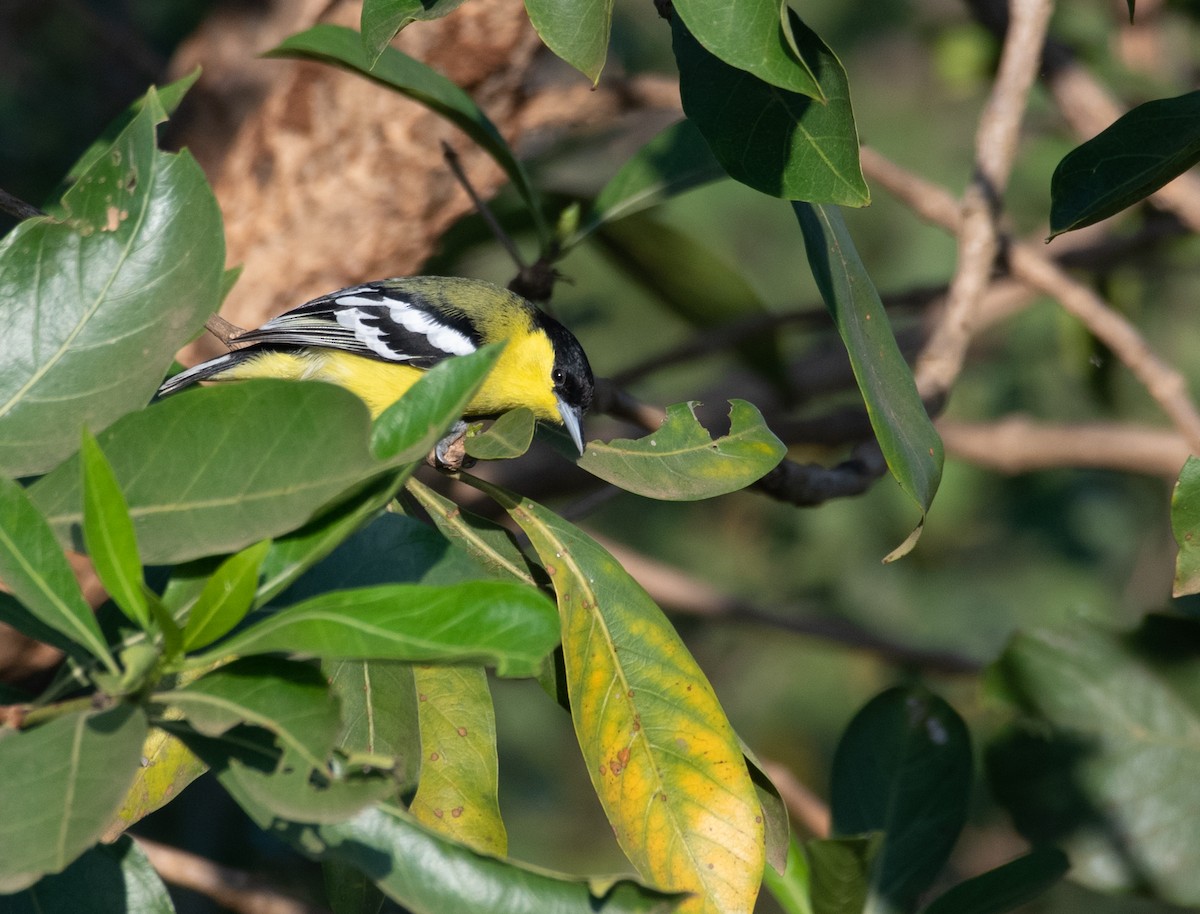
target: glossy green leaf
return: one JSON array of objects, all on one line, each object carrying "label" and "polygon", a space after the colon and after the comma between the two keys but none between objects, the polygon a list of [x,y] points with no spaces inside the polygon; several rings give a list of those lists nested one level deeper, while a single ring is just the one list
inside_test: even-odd
[{"label": "glossy green leaf", "polygon": [[156,693],[155,700],[179,711],[192,727],[206,736],[220,736],[242,723],[261,727],[273,733],[283,745],[300,757],[312,768],[324,769],[340,727],[337,699],[330,692],[325,677],[312,665],[271,657],[249,657],[223,666],[181,687]]},{"label": "glossy green leaf", "polygon": [[[819,72],[824,59],[807,44],[805,35],[790,25],[787,4],[778,0],[743,0],[735,4],[722,0],[674,0],[673,9],[701,45],[730,67],[749,73],[772,86],[824,102],[825,93],[813,69]],[[812,65],[806,58],[812,54]]]},{"label": "glossy green leaf", "polygon": [[0,906],[6,914],[80,914],[82,901],[86,899],[87,910],[94,912],[120,912],[124,914],[174,914],[175,909],[166,887],[138,844],[124,835],[111,844],[100,844],[87,851],[61,873],[45,877],[33,886],[18,894],[0,899]]},{"label": "glossy green leaf", "polygon": [[63,220],[46,217],[25,220],[0,241],[0,319],[6,329],[5,356],[0,362],[0,472],[16,476],[46,472],[77,449],[81,427],[100,430],[150,400],[176,350],[194,334],[217,305],[224,254],[220,215],[211,191],[190,153],[166,154],[155,149],[155,125],[164,118],[153,89],[140,111],[63,197]]},{"label": "glossy green leaf", "polygon": [[151,728],[142,747],[140,766],[117,814],[102,837],[102,841],[112,841],[130,826],[171,801],[185,788],[208,769],[203,762],[174,736],[161,729]]},{"label": "glossy green leaf", "polygon": [[420,770],[421,738],[418,720],[416,689],[411,665],[403,662],[346,660],[323,662],[322,667],[340,704],[343,726],[336,743],[337,748],[347,755],[377,757],[390,760],[390,773],[397,792],[409,793],[415,787]]},{"label": "glossy green leaf", "polygon": [[525,408],[518,408],[504,413],[482,433],[467,438],[465,444],[468,456],[485,460],[511,459],[523,455],[528,449],[532,441],[536,426],[536,420],[531,411]]},{"label": "glossy green leaf", "polygon": [[89,605],[84,599],[72,569],[46,521],[18,484],[0,475],[0,578],[28,612],[40,622],[85,648],[104,663],[110,672],[116,672],[115,663]]},{"label": "glossy green leaf", "polygon": [[444,17],[459,7],[465,0],[364,0],[360,24],[362,39],[368,62],[373,64],[396,35],[413,21],[429,21]]},{"label": "glossy green leaf", "polygon": [[[770,313],[745,277],[716,252],[710,250],[688,235],[647,216],[634,216],[606,226],[597,233],[597,240],[613,267],[650,292],[672,312],[695,327],[710,329],[748,318],[766,318]],[[787,371],[776,334],[765,333],[737,344],[735,350],[746,367],[764,377],[778,389],[786,393],[788,386]]]},{"label": "glossy green leaf", "polygon": [[786,448],[768,429],[756,407],[744,401],[733,400],[730,415],[730,434],[713,439],[696,419],[690,403],[676,404],[668,408],[667,419],[658,431],[636,440],[618,439],[608,442],[591,442],[577,464],[589,472],[626,490],[657,499],[683,501],[707,498],[739,490],[756,481],[776,466],[786,453]]},{"label": "glossy green leaf", "polygon": [[386,46],[377,59],[370,59],[358,32],[342,27],[322,23],[289,38],[266,56],[294,57],[320,60],[347,68],[404,94],[448,120],[464,132],[496,161],[526,203],[542,238],[549,239],[542,216],[540,200],[523,167],[495,126],[464,91],[448,79],[427,66],[395,49]]},{"label": "glossy green leaf", "polygon": [[764,885],[786,914],[814,914],[810,899],[811,889],[811,876],[808,861],[798,841],[793,837],[787,844],[786,865],[782,873],[778,873],[771,867],[767,867],[764,872]]},{"label": "glossy green leaf", "polygon": [[507,834],[499,810],[495,717],[485,672],[480,666],[420,666],[413,670],[417,692],[422,758],[420,781],[409,812],[426,827],[481,852],[503,857],[507,851]]},{"label": "glossy green leaf", "polygon": [[1200,592],[1200,459],[1193,456],[1188,458],[1175,485],[1171,500],[1171,524],[1178,547],[1173,588],[1173,595],[1177,597]]},{"label": "glossy green leaf", "polygon": [[[209,555],[235,552],[249,544],[296,529],[341,492],[382,471],[368,451],[369,416],[365,404],[351,393],[334,385],[312,382],[254,380],[186,391],[124,418],[98,437],[128,502],[145,564],[169,564]],[[63,541],[69,541],[81,519],[78,462],[72,458],[37,482],[29,492]]]},{"label": "glossy green leaf", "polygon": [[137,768],[148,724],[141,710],[127,704],[106,711],[80,712],[65,715],[29,731],[0,730],[0,769],[4,774],[4,809],[0,821],[0,893],[16,892],[35,883],[43,874],[60,872],[97,841],[121,803]]},{"label": "glossy green leaf", "polygon": [[407,393],[378,417],[372,426],[372,451],[381,459],[400,464],[423,460],[459,418],[501,355],[503,347],[493,343],[467,355],[446,360],[427,371]]},{"label": "glossy green leaf", "polygon": [[621,847],[642,877],[666,888],[695,893],[679,910],[705,914],[751,912],[760,886],[765,859],[763,815],[738,742],[711,687],[675,631],[647,594],[601,546],[570,524],[535,503],[473,479],[477,485],[500,502],[529,537],[556,589],[562,623],[565,672],[575,729],[591,780]]},{"label": "glossy green leaf", "polygon": [[111,468],[93,437],[85,431],[81,451],[84,514],[83,529],[86,548],[97,574],[109,595],[126,616],[144,630],[149,630],[150,611],[145,591],[135,533],[125,500]]},{"label": "glossy green leaf", "polygon": [[566,245],[571,246],[601,226],[654,206],[693,188],[725,178],[726,174],[694,123],[686,118],[666,128],[630,158],[596,196],[580,230]]},{"label": "glossy green leaf", "polygon": [[512,534],[505,528],[487,519],[463,510],[455,503],[439,494],[414,478],[407,483],[407,490],[427,512],[434,523],[448,540],[457,544],[498,576],[511,577],[531,585],[536,583],[528,561],[513,540]]},{"label": "glossy green leaf", "polygon": [[348,822],[315,828],[293,827],[280,829],[279,834],[299,849],[319,859],[335,859],[363,870],[391,898],[416,914],[437,914],[449,911],[469,911],[474,914],[669,914],[678,909],[678,898],[623,878],[610,881],[603,890],[593,891],[585,880],[562,876],[477,852],[428,830],[396,808],[369,809]]},{"label": "glossy green leaf", "polygon": [[1062,852],[1053,848],[1040,848],[954,886],[925,908],[923,914],[1001,914],[1033,901],[1065,876],[1070,867],[1070,862]]},{"label": "glossy green leaf", "polygon": [[419,661],[483,662],[494,666],[501,676],[532,676],[558,641],[558,628],[551,604],[537,590],[520,584],[495,581],[475,581],[452,586],[388,585],[325,594],[280,611],[226,639],[197,662],[232,655],[289,652],[334,659],[385,659]]},{"label": "glossy green leaf", "polygon": [[1200,90],[1179,97],[1153,100],[1133,108],[1103,131],[1067,154],[1057,166],[1051,180],[1050,237],[1095,223],[1141,201],[1200,161]]},{"label": "glossy green leaf", "polygon": [[[928,511],[940,482],[944,455],[942,443],[918,394],[912,373],[900,352],[878,294],[836,207],[795,204],[810,267],[844,344],[877,439],[893,476],[924,514]],[[911,538],[888,558],[898,558],[915,544],[915,536]]]},{"label": "glossy green leaf", "polygon": [[1137,637],[1117,635],[1081,620],[1059,630],[1036,630],[1019,633],[992,672],[1030,718],[1029,724],[992,747],[987,760],[992,790],[1011,813],[1017,829],[1037,843],[1054,841],[1070,855],[1073,880],[1108,891],[1137,889],[1182,906],[1200,905],[1200,849],[1195,842],[1196,810],[1200,805],[1200,622],[1177,618],[1166,644],[1145,652]]},{"label": "glossy green leaf", "polygon": [[598,81],[606,60],[611,28],[613,0],[525,0],[525,7],[531,22],[543,42],[558,56],[589,78],[594,86]]},{"label": "glossy green leaf", "polygon": [[866,837],[846,837],[805,842],[804,849],[810,868],[811,897],[813,914],[862,914],[866,907],[870,891],[872,866],[879,849],[880,841],[878,836]]},{"label": "glossy green leaf", "polygon": [[190,608],[182,635],[183,649],[189,651],[204,647],[231,631],[251,609],[255,596],[260,568],[271,545],[270,541],[261,541],[235,554],[223,561],[208,579],[199,595]]},{"label": "glossy green leaf", "polygon": [[858,140],[844,69],[829,49],[795,17],[792,28],[807,56],[811,56],[827,101],[823,104],[801,94],[778,88],[718,59],[701,45],[677,16],[672,20],[673,48],[680,72],[680,88],[684,112],[701,132],[717,160],[731,177],[761,192],[786,199],[863,206],[871,199],[858,160]]},{"label": "glossy green leaf", "polygon": [[831,809],[834,833],[845,837],[879,831],[887,836],[873,872],[873,888],[886,911],[907,911],[943,868],[965,822],[973,775],[969,734],[963,721],[944,700],[922,689],[892,688],[873,699],[855,716],[840,740],[835,756],[831,779]]}]

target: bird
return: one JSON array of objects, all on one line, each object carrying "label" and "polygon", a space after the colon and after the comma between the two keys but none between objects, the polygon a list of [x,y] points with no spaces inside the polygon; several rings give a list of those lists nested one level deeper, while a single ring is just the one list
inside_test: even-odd
[{"label": "bird", "polygon": [[[484,281],[458,277],[410,276],[368,282],[325,294],[267,321],[258,328],[238,333],[228,341],[235,349],[169,377],[157,391],[161,398],[200,382],[271,378],[330,381],[360,396],[375,417],[403,395],[428,369],[448,358],[468,354],[488,343],[505,343],[497,363],[464,412],[463,419],[489,418],[518,407],[527,407],[537,419],[563,426],[582,455],[584,448],[582,420],[592,401],[595,381],[586,354],[574,335],[562,324],[516,293]],[[461,421],[439,446],[438,459],[444,456],[444,447],[466,427]]]}]

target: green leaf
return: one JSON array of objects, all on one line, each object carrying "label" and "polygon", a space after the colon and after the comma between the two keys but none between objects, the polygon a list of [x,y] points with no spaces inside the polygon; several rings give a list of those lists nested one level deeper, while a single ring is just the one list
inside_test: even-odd
[{"label": "green leaf", "polygon": [[262,727],[275,735],[281,743],[315,769],[324,769],[340,727],[337,701],[330,692],[325,677],[312,665],[271,657],[250,657],[221,667],[182,687],[156,693],[155,700],[181,712],[193,728],[207,736],[220,736],[242,723]]},{"label": "green leaf", "polygon": [[271,545],[270,541],[261,541],[231,556],[222,563],[207,580],[203,589],[189,611],[183,633],[183,650],[190,651],[206,646],[232,630],[251,609],[255,596],[260,568]]},{"label": "green leaf", "polygon": [[592,204],[582,227],[564,247],[571,247],[601,226],[654,206],[691,189],[726,177],[725,171],[718,162],[693,121],[685,119],[666,128],[630,158],[599,192]]},{"label": "green leaf", "polygon": [[798,841],[793,837],[787,844],[786,866],[782,873],[777,873],[771,866],[764,870],[764,885],[786,914],[814,914],[810,899],[811,891],[811,878],[808,861]]},{"label": "green leaf", "polygon": [[[695,327],[716,328],[734,321],[753,317],[766,318],[770,313],[745,277],[721,257],[684,233],[646,216],[634,216],[606,226],[598,232],[597,239],[613,266],[656,296],[671,311]],[[782,392],[788,393],[787,371],[776,334],[764,331],[760,336],[738,344],[735,350],[746,367],[764,377]]]},{"label": "green leaf", "polygon": [[6,329],[5,358],[0,363],[0,473],[18,476],[45,472],[77,449],[81,427],[100,430],[150,400],[176,350],[192,336],[217,305],[224,250],[219,210],[201,171],[188,153],[166,154],[156,150],[154,127],[163,117],[152,89],[139,113],[63,197],[64,219],[26,219],[0,241],[0,320]]},{"label": "green leaf", "polygon": [[511,577],[531,585],[536,583],[528,561],[513,540],[512,534],[505,528],[487,519],[463,510],[457,505],[415,479],[409,479],[406,489],[426,511],[436,526],[449,541],[457,544],[487,568],[502,577]]},{"label": "green leaf", "polygon": [[827,102],[823,104],[806,96],[773,86],[714,57],[693,37],[678,15],[672,19],[673,46],[680,73],[680,88],[684,111],[703,135],[717,160],[731,177],[763,193],[786,199],[856,206],[866,205],[870,198],[858,159],[858,139],[844,70],[834,54],[791,13],[796,38],[814,61]]},{"label": "green leaf", "polygon": [[1173,596],[1177,597],[1200,592],[1200,459],[1190,456],[1184,466],[1173,490],[1171,501],[1171,524],[1179,550],[1177,555],[1173,588]]},{"label": "green leaf", "polygon": [[529,676],[536,673],[543,659],[558,642],[558,629],[552,607],[541,593],[525,585],[495,581],[476,581],[451,586],[387,585],[326,594],[277,612],[226,639],[207,654],[194,660],[199,664],[229,655],[289,652],[335,659],[384,659],[422,661],[482,662],[493,665],[502,676]]},{"label": "green leaf", "polygon": [[783,873],[788,864],[790,841],[790,827],[787,809],[780,791],[771,780],[757,757],[739,736],[739,741],[762,811],[765,829],[766,860],[777,873]]},{"label": "green leaf", "polygon": [[412,666],[403,662],[348,660],[323,662],[322,667],[340,703],[343,727],[335,745],[346,755],[379,757],[391,760],[391,776],[399,793],[408,793],[416,786],[421,766],[421,738],[418,720],[417,699]]},{"label": "green leaf", "polygon": [[379,914],[385,901],[386,897],[364,873],[339,861],[327,860],[322,865],[325,892],[332,914]]},{"label": "green leaf", "polygon": [[[903,490],[915,501],[922,513],[922,523],[940,483],[944,455],[942,443],[922,403],[909,368],[901,354],[877,292],[861,260],[839,212],[835,207],[794,204],[812,272],[845,346],[874,431],[889,468]],[[892,554],[888,560],[900,557],[917,542],[913,536]]]},{"label": "green leaf", "polygon": [[970,738],[963,721],[945,701],[922,689],[892,688],[873,699],[856,715],[840,740],[834,760],[831,782],[831,809],[835,834],[848,836],[877,831],[885,833],[886,840],[873,872],[873,889],[887,911],[907,911],[942,869],[965,822],[972,781]]},{"label": "green leaf", "polygon": [[360,25],[363,45],[369,62],[372,66],[394,37],[409,24],[415,21],[429,21],[444,17],[459,7],[465,0],[364,0]]},{"label": "green leaf", "polygon": [[525,7],[531,22],[543,42],[558,56],[590,79],[593,85],[597,84],[606,60],[611,28],[613,0],[525,0]]},{"label": "green leaf", "polygon": [[111,468],[93,436],[85,430],[80,454],[83,468],[84,527],[84,542],[97,574],[109,595],[122,611],[144,631],[150,629],[150,611],[145,591],[135,532],[125,500]]},{"label": "green leaf", "polygon": [[1072,860],[1072,880],[1109,891],[1135,889],[1186,907],[1200,904],[1200,849],[1194,840],[1200,781],[1200,623],[1177,618],[1167,641],[1144,651],[1138,637],[1119,636],[1081,620],[1062,629],[1020,632],[991,672],[1031,719],[989,750],[988,772],[994,794],[1011,811],[1016,828],[1035,844],[1051,842],[1062,845]]},{"label": "green leaf", "polygon": [[877,835],[869,837],[846,837],[805,842],[804,848],[810,867],[811,894],[813,914],[862,914],[868,901],[872,866],[879,851],[880,842]]},{"label": "green leaf", "polygon": [[[749,73],[768,84],[824,102],[825,94],[814,71],[821,72],[823,55],[815,51],[806,40],[802,24],[797,28],[789,23],[788,3],[777,0],[743,0],[735,4],[722,0],[675,0],[673,6],[675,13],[705,48],[730,67]],[[805,58],[811,56],[812,66]]]},{"label": "green leaf", "polygon": [[786,448],[768,429],[756,408],[745,401],[732,400],[730,434],[715,439],[699,424],[693,412],[694,403],[676,404],[668,408],[667,419],[658,431],[636,440],[616,439],[607,443],[592,441],[577,464],[589,472],[626,490],[657,499],[680,501],[703,499],[739,490],[756,481],[776,466],[786,453]]},{"label": "green leaf", "polygon": [[[234,552],[252,543],[296,529],[337,496],[383,469],[368,453],[369,414],[364,403],[348,391],[333,385],[313,382],[255,380],[186,391],[124,418],[98,437],[128,502],[145,564],[171,564],[209,555]],[[64,541],[69,541],[80,520],[79,466],[73,457],[32,486],[29,494]]]},{"label": "green leaf", "polygon": [[1066,155],[1057,166],[1051,180],[1050,237],[1095,223],[1141,201],[1200,161],[1200,90],[1175,98],[1154,100],[1135,107],[1103,131]]},{"label": "green leaf", "polygon": [[529,537],[556,589],[562,625],[565,672],[574,725],[591,780],[621,847],[642,877],[671,889],[696,893],[685,909],[694,914],[751,911],[760,886],[765,859],[763,815],[738,742],[711,687],[675,631],[647,594],[601,546],[570,524],[535,503],[472,478],[471,482],[497,500]]},{"label": "green leaf", "polygon": [[1065,854],[1055,848],[1041,848],[954,886],[925,908],[923,914],[1000,914],[1031,902],[1062,879],[1070,868],[1070,863]]},{"label": "green leaf", "polygon": [[536,425],[536,420],[531,410],[522,407],[506,412],[496,419],[487,430],[478,435],[468,437],[465,442],[467,454],[473,458],[486,460],[511,459],[523,455],[528,449],[532,441]]},{"label": "green leaf", "polygon": [[421,666],[413,670],[417,690],[422,764],[417,792],[410,806],[411,815],[428,828],[483,853],[503,857],[507,851],[507,834],[500,813],[498,795],[498,762],[494,711],[486,676],[482,667],[462,666]]},{"label": "green leaf", "polygon": [[542,216],[540,199],[525,170],[495,126],[464,91],[448,79],[427,66],[393,48],[386,47],[377,59],[370,59],[357,32],[343,27],[320,24],[287,39],[266,56],[291,57],[320,60],[344,67],[400,92],[448,120],[464,132],[492,157],[506,174],[527,205],[543,243],[550,239]]},{"label": "green leaf", "polygon": [[0,893],[16,892],[33,884],[46,873],[58,873],[96,842],[118,808],[137,769],[147,726],[143,712],[129,704],[103,711],[66,714],[30,731],[0,730],[0,771],[4,772],[4,813],[0,820]]},{"label": "green leaf", "polygon": [[602,891],[591,891],[586,880],[561,876],[482,854],[425,829],[400,810],[374,808],[345,823],[314,828],[284,827],[277,833],[306,854],[325,860],[333,859],[358,868],[371,877],[386,895],[417,914],[450,911],[469,911],[473,914],[638,914],[665,914],[677,910],[678,898],[623,878],[609,882]]},{"label": "green leaf", "polygon": [[379,458],[398,464],[423,460],[460,417],[501,355],[504,346],[491,343],[470,354],[446,360],[426,372],[406,394],[388,408],[375,420],[372,430],[372,450]]},{"label": "green leaf", "polygon": [[24,606],[38,621],[82,646],[102,661],[110,673],[117,673],[116,665],[90,607],[83,598],[71,567],[46,521],[19,485],[0,475],[0,579]]},{"label": "green leaf", "polygon": [[121,912],[125,914],[174,914],[175,910],[166,887],[138,844],[126,835],[111,844],[100,844],[87,851],[61,873],[44,877],[35,885],[16,895],[3,898],[0,904],[6,914],[80,914],[82,900],[86,899],[87,910],[97,912]]},{"label": "green leaf", "polygon": [[171,801],[185,788],[208,769],[203,762],[173,735],[157,728],[151,728],[141,750],[141,763],[136,772],[134,780],[117,813],[101,840],[112,841],[129,827]]}]

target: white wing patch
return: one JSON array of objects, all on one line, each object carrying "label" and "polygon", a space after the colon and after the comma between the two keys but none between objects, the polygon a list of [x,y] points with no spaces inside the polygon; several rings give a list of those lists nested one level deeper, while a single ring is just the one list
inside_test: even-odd
[{"label": "white wing patch", "polygon": [[[377,299],[355,297],[354,292],[367,290],[365,288],[349,290],[351,294],[336,297],[337,307],[333,312],[338,324],[352,331],[358,340],[383,359],[391,361],[408,361],[418,356],[411,353],[397,350],[388,343],[386,332],[376,324],[382,302]],[[403,302],[386,302],[388,319],[411,332],[425,337],[431,346],[449,355],[464,355],[475,351],[476,347],[469,337],[459,331],[440,322],[423,311]]]}]

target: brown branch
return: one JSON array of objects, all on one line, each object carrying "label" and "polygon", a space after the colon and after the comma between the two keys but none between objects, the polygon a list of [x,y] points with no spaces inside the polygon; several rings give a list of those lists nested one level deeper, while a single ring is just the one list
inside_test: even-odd
[{"label": "brown branch", "polygon": [[948,393],[961,370],[974,329],[977,310],[988,285],[999,248],[998,220],[1001,199],[1010,173],[1029,92],[1035,80],[1052,6],[1050,0],[1014,0],[998,73],[976,131],[974,176],[963,197],[958,225],[958,263],[951,283],[946,309],[932,332],[915,370],[918,388],[924,395],[939,398]]},{"label": "brown branch", "polygon": [[217,904],[237,914],[330,914],[328,909],[312,905],[288,896],[267,882],[249,873],[219,864],[194,854],[141,837],[135,837],[137,842],[154,868],[165,881],[196,892],[214,900]]},{"label": "brown branch", "polygon": [[1131,424],[1103,423],[1060,425],[1038,422],[1029,417],[1014,415],[995,422],[974,423],[940,419],[937,424],[948,455],[1007,474],[1062,467],[1108,469],[1175,479],[1189,454],[1188,445],[1177,432]]}]

